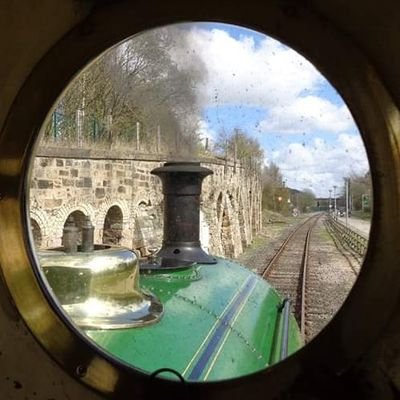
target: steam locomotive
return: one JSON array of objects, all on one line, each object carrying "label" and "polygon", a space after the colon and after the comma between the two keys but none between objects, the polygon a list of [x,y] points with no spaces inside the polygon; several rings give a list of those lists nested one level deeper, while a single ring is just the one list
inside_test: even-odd
[{"label": "steam locomotive", "polygon": [[[399,248],[395,241],[400,235],[399,212],[400,176],[397,120],[400,104],[398,41],[398,2],[394,0],[339,2],[285,2],[271,1],[233,4],[228,8],[225,2],[205,1],[200,3],[176,1],[166,3],[142,2],[80,2],[66,0],[62,2],[41,2],[39,7],[26,7],[25,2],[3,2],[1,83],[2,91],[0,167],[0,261],[1,273],[0,296],[0,364],[3,375],[0,381],[0,391],[4,399],[48,398],[97,400],[107,398],[120,399],[129,396],[138,399],[149,398],[149,388],[159,389],[165,398],[224,399],[291,398],[395,398],[399,392],[398,376],[399,354]],[[33,135],[66,82],[89,60],[111,45],[141,30],[179,20],[232,21],[267,32],[298,49],[325,72],[345,98],[362,130],[371,163],[376,197],[372,238],[359,282],[338,314],[320,335],[294,356],[267,372],[220,384],[182,385],[164,379],[152,380],[99,356],[57,315],[39,289],[25,240],[26,231],[21,213],[25,203],[24,181]],[[168,310],[164,303],[164,315],[162,322]],[[138,329],[151,328],[156,323]]]},{"label": "steam locomotive", "polygon": [[202,250],[199,239],[199,221],[201,186],[204,178],[213,172],[195,162],[170,162],[151,172],[162,179],[164,196],[164,238],[162,248],[145,259],[139,260],[131,250],[116,247],[93,245],[93,236],[88,229],[83,228],[83,243],[79,246],[71,238],[76,231],[68,229],[64,236],[64,248],[39,252],[41,267],[50,287],[66,313],[96,344],[121,361],[147,373],[191,381],[210,381],[233,378],[253,373],[275,363],[298,349],[302,342],[297,324],[290,312],[290,300],[281,298],[268,283],[239,264],[229,260],[211,256]]}]

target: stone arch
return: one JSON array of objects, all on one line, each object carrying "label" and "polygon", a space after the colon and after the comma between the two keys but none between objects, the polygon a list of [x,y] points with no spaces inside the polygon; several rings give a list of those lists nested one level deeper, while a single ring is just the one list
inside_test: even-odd
[{"label": "stone arch", "polygon": [[233,257],[235,253],[234,245],[233,241],[232,222],[232,207],[231,202],[229,196],[224,196],[224,200],[222,204],[220,218],[220,239],[224,257]]},{"label": "stone arch", "polygon": [[220,192],[217,198],[216,205],[216,215],[217,221],[221,221],[223,208],[223,192]]},{"label": "stone arch", "polygon": [[246,196],[248,207],[248,216],[249,228],[249,232],[251,232],[251,236],[254,231],[253,224],[253,207],[253,188],[251,187],[246,189]]},{"label": "stone arch", "polygon": [[[94,225],[95,217],[95,212],[93,207],[89,204],[81,204],[83,205],[69,206],[64,206],[59,209],[54,220],[54,224],[52,232],[52,247],[58,247],[62,245],[62,234],[65,223],[68,217],[75,212],[80,212],[81,214],[89,216],[90,220]],[[81,220],[81,215],[78,220]],[[74,215],[80,215],[78,213]],[[95,228],[96,231],[96,225]]]},{"label": "stone arch", "polygon": [[142,207],[151,206],[151,201],[149,200],[144,200],[142,199],[138,201],[137,205],[138,207]]},{"label": "stone arch", "polygon": [[259,233],[262,229],[262,190],[260,178],[259,176],[258,178],[255,182],[255,187],[254,191],[256,195],[254,197],[254,229],[256,233]]},{"label": "stone arch", "polygon": [[233,246],[233,252],[232,256],[236,257],[243,252],[243,240],[242,233],[239,220],[239,205],[237,201],[236,188],[231,191],[227,191],[227,204],[228,210],[230,207],[230,218],[231,226],[230,226],[232,246]]},{"label": "stone arch", "polygon": [[96,217],[93,223],[95,226],[95,243],[103,243],[105,222],[108,213],[111,208],[116,207],[121,211],[122,216],[122,220],[118,222],[121,226],[120,239],[118,244],[129,247],[131,243],[130,244],[130,240],[132,229],[131,214],[132,214],[127,200],[112,200],[109,195],[107,195],[96,214]]},{"label": "stone arch", "polygon": [[102,243],[110,245],[116,245],[120,244],[122,238],[123,224],[123,214],[121,208],[116,205],[112,205],[108,210],[106,214],[104,219],[102,239]]},{"label": "stone arch", "polygon": [[43,240],[43,237],[41,229],[39,224],[34,218],[30,218],[30,224],[33,241],[34,244],[37,249],[41,248]]},{"label": "stone arch", "polygon": [[[48,240],[51,229],[51,225],[49,217],[46,212],[39,208],[34,209],[33,210],[31,206],[30,213],[30,218],[31,228],[33,239],[35,246],[40,248],[44,247],[48,245]],[[40,233],[40,242],[39,246],[34,234]],[[34,223],[36,224],[34,227]]]},{"label": "stone arch", "polygon": [[215,217],[214,222],[210,227],[210,243],[211,252],[217,255],[232,257],[235,255],[235,248],[233,238],[232,224],[234,215],[229,192],[217,191],[218,195],[213,207]]},{"label": "stone arch", "polygon": [[76,205],[68,205],[70,206],[65,205],[59,209],[57,213],[56,220],[59,224],[63,226],[69,215],[76,211],[80,211],[85,215],[89,216],[90,220],[93,222],[95,219],[95,211],[92,205],[88,204],[80,204]]},{"label": "stone arch", "polygon": [[119,200],[111,199],[109,195],[108,195],[102,204],[98,213],[98,219],[99,225],[101,225],[108,211],[111,207],[116,206],[121,210],[123,221],[123,223],[127,223],[129,222],[130,214],[130,210],[129,203],[125,200]]},{"label": "stone arch", "polygon": [[237,198],[237,211],[238,221],[240,233],[241,241],[243,248],[247,247],[251,242],[252,238],[249,232],[249,221],[248,208],[245,204],[243,197],[243,193],[238,191]]},{"label": "stone arch", "polygon": [[81,239],[82,226],[86,220],[86,216],[84,212],[80,210],[75,210],[69,214],[64,223],[63,228],[64,228],[68,220],[72,217],[75,224],[79,230],[78,243],[79,244],[81,244],[82,240]]},{"label": "stone arch", "polygon": [[148,255],[148,247],[155,247],[160,248],[161,246],[163,234],[163,201],[158,202],[155,204],[147,197],[139,197],[136,202],[135,211],[134,234],[132,240],[132,246],[139,251],[142,256]]},{"label": "stone arch", "polygon": [[96,214],[96,224],[99,228],[99,230],[103,230],[102,229],[106,215],[110,208],[114,206],[118,207],[121,210],[123,222],[124,224],[128,224],[130,219],[130,214],[131,214],[129,205],[126,200],[117,200],[113,199],[108,195],[100,205]]},{"label": "stone arch", "polygon": [[221,256],[224,254],[222,245],[221,236],[222,217],[224,197],[224,193],[220,190],[216,190],[210,193],[209,199],[211,206],[207,204],[203,204],[203,210],[205,211],[207,206],[210,211],[206,214],[210,220],[210,253]]}]

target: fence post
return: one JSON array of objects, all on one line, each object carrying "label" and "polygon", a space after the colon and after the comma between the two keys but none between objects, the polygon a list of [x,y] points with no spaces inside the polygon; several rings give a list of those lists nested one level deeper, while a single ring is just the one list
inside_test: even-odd
[{"label": "fence post", "polygon": [[157,127],[157,154],[159,154],[161,150],[161,128],[159,124]]},{"label": "fence post", "polygon": [[140,147],[140,122],[136,122],[136,150],[139,151]]},{"label": "fence post", "polygon": [[55,110],[52,115],[53,129],[53,135],[55,142],[57,138],[57,113]]}]

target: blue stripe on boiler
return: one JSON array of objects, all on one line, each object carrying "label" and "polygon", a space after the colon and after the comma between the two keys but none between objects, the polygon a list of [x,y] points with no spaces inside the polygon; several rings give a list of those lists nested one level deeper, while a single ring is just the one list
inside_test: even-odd
[{"label": "blue stripe on boiler", "polygon": [[257,281],[256,276],[251,276],[235,300],[228,309],[222,318],[219,322],[218,326],[212,336],[206,347],[203,351],[201,355],[190,374],[187,380],[198,380],[223,337],[226,332],[230,327],[230,323],[235,316],[238,310],[248,295],[254,287]]}]

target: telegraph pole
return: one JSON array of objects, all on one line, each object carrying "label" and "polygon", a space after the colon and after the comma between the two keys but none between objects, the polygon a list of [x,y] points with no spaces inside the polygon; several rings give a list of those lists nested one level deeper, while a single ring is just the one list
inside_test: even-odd
[{"label": "telegraph pole", "polygon": [[346,221],[346,228],[348,225],[348,219],[349,201],[349,179],[347,178],[345,178],[345,190],[346,196],[345,205],[346,209],[345,211]]},{"label": "telegraph pole", "polygon": [[336,211],[337,207],[336,202],[336,187],[338,186],[334,185],[333,188],[334,204],[334,214],[336,217]]}]

